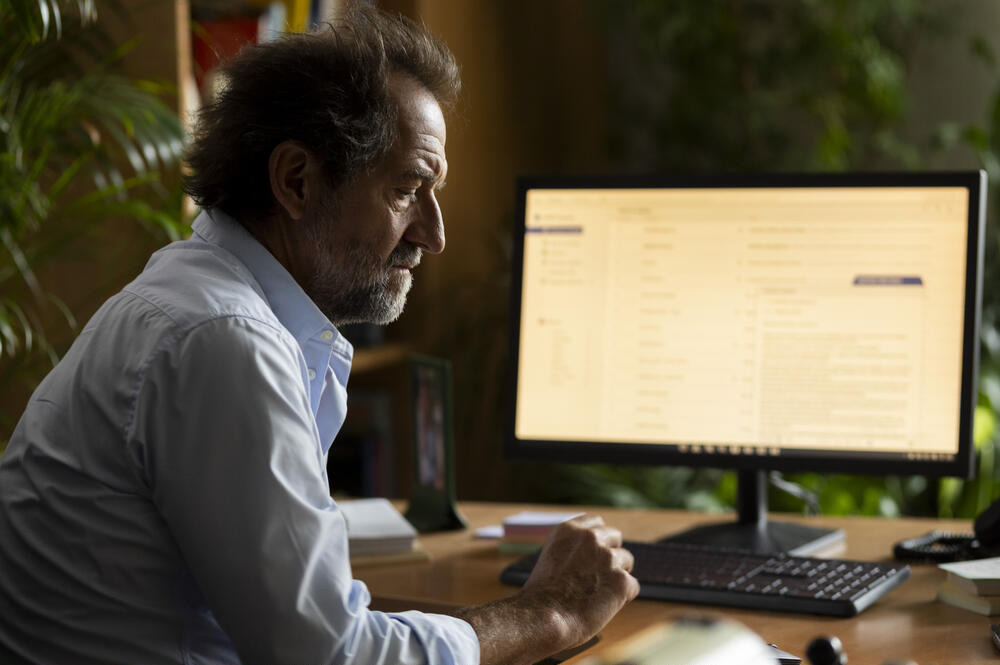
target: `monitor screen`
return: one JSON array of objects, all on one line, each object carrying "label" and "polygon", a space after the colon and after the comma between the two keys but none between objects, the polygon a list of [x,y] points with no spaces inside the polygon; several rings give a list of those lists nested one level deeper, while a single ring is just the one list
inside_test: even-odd
[{"label": "monitor screen", "polygon": [[972,461],[972,416],[976,395],[985,173],[954,173],[781,175],[703,178],[525,179],[519,185],[520,222],[514,233],[512,406],[509,421],[510,454],[575,461],[695,465],[738,468],[968,476]]}]

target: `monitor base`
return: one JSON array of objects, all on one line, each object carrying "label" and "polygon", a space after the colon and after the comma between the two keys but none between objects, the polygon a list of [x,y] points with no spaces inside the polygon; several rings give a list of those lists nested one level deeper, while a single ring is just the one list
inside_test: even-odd
[{"label": "monitor base", "polygon": [[794,556],[810,556],[842,546],[845,541],[845,532],[839,529],[835,530],[786,522],[765,521],[752,523],[729,522],[703,525],[663,538],[660,542],[676,542],[751,550],[760,553],[776,553],[785,552]]}]

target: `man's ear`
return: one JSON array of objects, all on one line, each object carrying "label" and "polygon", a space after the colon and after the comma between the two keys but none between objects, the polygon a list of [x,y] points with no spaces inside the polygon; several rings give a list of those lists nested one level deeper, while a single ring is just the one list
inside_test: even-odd
[{"label": "man's ear", "polygon": [[270,154],[268,167],[271,190],[275,198],[291,219],[298,220],[304,215],[310,197],[316,193],[310,190],[310,178],[317,163],[314,155],[300,142],[289,140],[277,145]]}]

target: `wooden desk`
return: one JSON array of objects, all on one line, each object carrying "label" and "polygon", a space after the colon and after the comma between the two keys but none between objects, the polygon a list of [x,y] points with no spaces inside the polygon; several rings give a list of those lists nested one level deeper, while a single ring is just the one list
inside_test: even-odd
[{"label": "wooden desk", "polygon": [[[765,639],[803,658],[807,642],[819,635],[835,635],[842,640],[851,665],[880,665],[889,659],[912,659],[920,665],[982,665],[1000,663],[1000,654],[994,650],[989,635],[990,618],[934,601],[935,589],[945,574],[933,565],[912,565],[911,579],[857,617],[848,619],[637,600],[627,606],[602,632],[602,645],[610,644],[651,623],[697,612],[723,615],[745,624]],[[462,503],[461,510],[470,523],[470,530],[421,536],[421,543],[430,555],[430,562],[359,568],[354,573],[368,584],[373,596],[399,597],[461,605],[474,605],[513,594],[517,589],[498,583],[499,572],[516,557],[498,554],[496,542],[473,539],[471,528],[500,523],[505,516],[523,509],[558,510],[564,507],[512,504]],[[785,519],[844,529],[847,534],[847,549],[837,556],[862,560],[890,560],[892,543],[934,529],[962,532],[972,531],[970,522],[916,519],[841,518],[781,516]],[[632,540],[651,540],[699,523],[726,518],[679,511],[596,508],[588,512],[598,513]]]}]

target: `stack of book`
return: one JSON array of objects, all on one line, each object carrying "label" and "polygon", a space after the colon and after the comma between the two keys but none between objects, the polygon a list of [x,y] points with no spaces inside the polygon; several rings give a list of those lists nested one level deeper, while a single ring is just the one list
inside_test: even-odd
[{"label": "stack of book", "polygon": [[419,546],[416,530],[389,501],[383,498],[372,498],[337,502],[347,524],[350,559],[352,566],[419,560],[428,558],[427,552]]},{"label": "stack of book", "polygon": [[537,512],[527,511],[508,516],[503,523],[503,533],[499,546],[500,551],[506,553],[529,553],[539,549],[545,542],[550,532],[561,523],[583,514],[578,512]]},{"label": "stack of book", "polygon": [[939,567],[947,572],[946,578],[937,591],[938,600],[978,613],[990,616],[1000,614],[1000,557],[942,564]]}]

